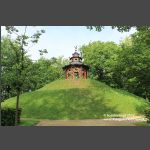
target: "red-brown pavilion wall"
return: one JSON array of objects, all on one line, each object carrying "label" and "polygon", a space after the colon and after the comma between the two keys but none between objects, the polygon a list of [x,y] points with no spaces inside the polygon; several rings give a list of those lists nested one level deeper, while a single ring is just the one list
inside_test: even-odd
[{"label": "red-brown pavilion wall", "polygon": [[[84,70],[82,67],[78,67],[79,69],[78,74],[79,72],[79,78],[83,79],[87,79],[87,71],[84,67]],[[65,78],[68,79],[69,79],[68,73],[70,72],[71,76],[72,79],[76,79],[75,78],[74,72],[72,67],[68,68],[65,70]],[[70,71],[69,72],[69,70],[70,70]]]}]

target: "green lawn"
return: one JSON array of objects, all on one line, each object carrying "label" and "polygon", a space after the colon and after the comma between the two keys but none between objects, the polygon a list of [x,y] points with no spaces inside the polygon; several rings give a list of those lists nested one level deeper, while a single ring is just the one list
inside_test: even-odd
[{"label": "green lawn", "polygon": [[35,126],[39,121],[32,119],[34,120],[21,120],[19,124],[19,126]]},{"label": "green lawn", "polygon": [[138,126],[150,126],[150,123],[144,122],[136,122],[135,125]]},{"label": "green lawn", "polygon": [[[141,98],[127,92],[120,90],[114,89],[108,86],[103,83],[93,80],[87,79],[89,80],[58,80],[51,83],[36,91],[30,93],[26,93],[20,96],[20,106],[22,109],[22,116],[20,117],[27,118],[52,119],[90,119],[103,118],[105,114],[133,114],[137,115],[142,114],[144,109],[150,103],[146,103],[144,99]],[[15,107],[16,98],[15,97],[6,101],[1,105],[4,107]]]}]

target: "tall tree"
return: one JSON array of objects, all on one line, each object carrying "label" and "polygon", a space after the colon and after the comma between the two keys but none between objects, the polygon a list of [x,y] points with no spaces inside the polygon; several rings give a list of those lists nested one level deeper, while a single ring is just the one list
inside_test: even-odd
[{"label": "tall tree", "polygon": [[27,34],[27,26],[24,27],[24,31],[22,34],[21,31],[14,26],[6,26],[6,29],[10,37],[11,36],[15,36],[15,41],[14,39],[15,44],[13,43],[11,43],[11,45],[13,49],[16,53],[16,65],[15,63],[14,68],[16,71],[16,83],[15,81],[16,87],[17,96],[16,103],[16,108],[15,125],[19,124],[18,123],[18,118],[19,100],[21,91],[24,84],[24,80],[25,76],[24,74],[25,66],[25,59],[24,59],[27,52],[28,47],[30,43],[35,44],[36,42],[37,44],[40,37],[45,31],[43,30],[38,31],[32,35],[33,36]]},{"label": "tall tree", "polygon": [[150,36],[150,27],[141,27],[137,32],[132,35],[130,39],[126,40],[124,40],[121,44],[122,50],[119,55],[118,60],[117,66],[116,67],[117,71],[115,74],[116,77],[118,73],[119,72],[120,72],[123,79],[122,80],[122,84],[124,89],[126,89],[131,92],[139,96],[141,96],[145,98],[150,99],[150,87],[149,83],[150,79]]},{"label": "tall tree", "polygon": [[[110,68],[111,72],[106,77],[106,73],[105,75],[105,79],[104,81],[110,85],[112,85],[115,87],[122,88],[139,96],[141,96],[147,99],[150,99],[150,88],[149,84],[150,80],[150,32],[150,26],[135,26],[135,27],[137,31],[129,37],[124,40],[120,43],[120,50],[116,53],[117,55],[115,63],[112,63],[115,61],[111,61],[114,59],[110,59],[109,62],[112,62],[107,66],[111,66]],[[91,56],[95,55],[93,58],[87,57],[88,61],[92,62],[90,63],[97,61],[93,59],[95,59],[102,58],[103,54],[104,52],[105,54],[105,49],[101,51],[103,51],[103,53],[97,53],[97,49],[100,49],[96,47],[95,46],[95,50],[92,52],[96,54],[89,53],[91,54]],[[112,28],[116,28],[117,30],[121,32],[128,31],[132,28],[128,26],[112,26]],[[92,30],[96,28],[96,31],[100,31],[105,27],[103,26],[89,26],[91,27],[87,27]],[[97,70],[95,66],[94,69],[99,71],[98,67],[102,66],[103,65],[97,63],[98,65]],[[115,51],[112,51],[112,57]],[[107,68],[106,64],[104,68]],[[104,60],[107,61],[106,57]],[[86,47],[87,51],[91,51],[87,49]],[[111,65],[114,64],[116,65]]]},{"label": "tall tree", "polygon": [[118,55],[119,50],[120,52],[120,47],[116,44],[112,42],[104,42],[96,41],[98,42],[94,42],[90,43],[87,45],[82,46],[80,49],[82,52],[84,58],[84,62],[90,65],[91,70],[90,71],[90,76],[96,79],[104,81],[110,84],[112,84],[112,82],[110,81],[112,77],[112,70],[115,64],[116,64],[116,60]]},{"label": "tall tree", "polygon": [[[25,55],[24,58],[24,70],[22,74],[24,82],[21,93],[22,92],[26,92],[33,91],[42,87],[46,84],[51,82],[57,79],[63,78],[64,77],[64,73],[62,69],[63,66],[68,63],[68,60],[63,58],[64,57],[59,57],[55,58],[47,59],[42,56],[41,57],[40,59],[36,61],[32,61],[28,56],[29,55]],[[15,58],[18,58],[16,57],[21,55],[19,48],[19,46],[17,50],[17,44],[16,47],[16,51],[13,49],[12,44],[16,45],[15,44],[14,40],[13,40],[8,37],[2,37],[1,43],[1,47],[3,52],[3,57],[2,61],[3,67],[2,75],[3,85],[10,85],[11,87],[10,97],[15,96],[16,96],[16,68],[17,70],[16,66],[18,59]],[[8,98],[7,96],[6,99]]]}]

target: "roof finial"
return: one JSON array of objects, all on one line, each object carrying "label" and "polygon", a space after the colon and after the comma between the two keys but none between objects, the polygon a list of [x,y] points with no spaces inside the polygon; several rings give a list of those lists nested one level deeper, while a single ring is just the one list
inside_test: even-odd
[{"label": "roof finial", "polygon": [[77,52],[77,46],[75,46],[75,52]]}]

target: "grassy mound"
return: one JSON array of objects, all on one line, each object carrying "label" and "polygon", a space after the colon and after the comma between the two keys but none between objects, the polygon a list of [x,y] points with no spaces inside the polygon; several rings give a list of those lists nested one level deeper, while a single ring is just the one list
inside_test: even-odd
[{"label": "grassy mound", "polygon": [[[120,90],[114,89],[108,86],[103,83],[93,80],[58,80],[51,83],[47,85],[40,89],[33,92],[22,94],[20,97],[20,106],[23,110],[22,111],[22,118],[29,118],[52,119],[82,119],[103,118],[107,114],[133,114],[137,115],[143,113],[143,108],[150,104],[145,102],[145,100],[141,98],[127,92]],[[2,106],[5,107],[15,107],[16,99],[15,97],[4,102]]]}]

